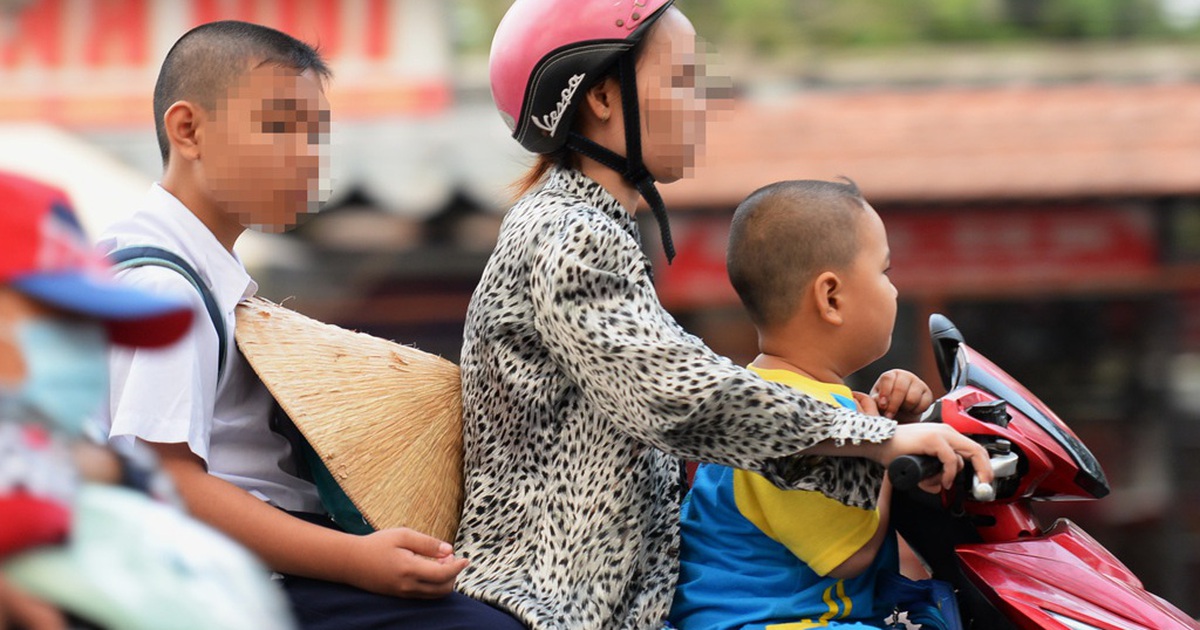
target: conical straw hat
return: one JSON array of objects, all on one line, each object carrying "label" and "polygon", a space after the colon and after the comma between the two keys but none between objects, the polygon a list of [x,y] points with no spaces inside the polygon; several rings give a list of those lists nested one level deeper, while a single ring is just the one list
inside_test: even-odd
[{"label": "conical straw hat", "polygon": [[459,368],[451,362],[416,349],[360,333],[321,323],[259,297],[238,306],[236,340],[247,360],[320,457],[343,490],[375,529],[406,527],[452,542],[457,531],[462,499],[461,393]]}]

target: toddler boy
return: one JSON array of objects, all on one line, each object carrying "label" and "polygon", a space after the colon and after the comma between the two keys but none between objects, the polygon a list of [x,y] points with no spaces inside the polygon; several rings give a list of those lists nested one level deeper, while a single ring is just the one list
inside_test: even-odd
[{"label": "toddler boy", "polygon": [[[890,346],[898,293],[888,277],[890,255],[883,223],[852,182],[786,181],[753,192],[737,209],[731,230],[727,264],[730,278],[758,331],[760,353],[749,367],[765,379],[790,385],[827,403],[913,422],[933,401],[929,387],[909,371],[895,370],[882,374],[869,396],[851,391],[843,382],[851,374],[884,355]],[[887,525],[890,484],[882,481],[876,510],[849,507],[816,491],[781,490],[756,473],[718,465],[701,465],[682,511],[681,572],[670,621],[681,630],[735,628],[878,628],[892,611],[891,602],[877,602],[876,585],[884,574],[898,574],[897,538]],[[831,488],[842,482],[831,464],[827,481]],[[923,488],[934,491],[941,480],[925,481]]]}]

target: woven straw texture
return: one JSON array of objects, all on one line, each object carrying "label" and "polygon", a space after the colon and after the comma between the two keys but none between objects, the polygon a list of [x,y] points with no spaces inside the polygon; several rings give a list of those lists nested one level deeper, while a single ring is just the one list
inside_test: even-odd
[{"label": "woven straw texture", "polygon": [[242,353],[326,465],[344,491],[375,529],[406,527],[452,542],[457,530],[462,500],[461,396],[459,367],[445,359],[382,339],[322,323],[261,298],[254,298],[238,306],[236,340]]}]

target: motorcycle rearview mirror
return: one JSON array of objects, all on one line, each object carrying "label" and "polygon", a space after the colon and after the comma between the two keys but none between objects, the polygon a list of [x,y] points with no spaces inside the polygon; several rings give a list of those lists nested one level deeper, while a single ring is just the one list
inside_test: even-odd
[{"label": "motorcycle rearview mirror", "polygon": [[935,357],[943,386],[949,392],[957,387],[958,381],[962,376],[959,372],[957,357],[960,344],[964,343],[963,336],[952,322],[942,314],[934,313],[929,317],[929,329]]}]

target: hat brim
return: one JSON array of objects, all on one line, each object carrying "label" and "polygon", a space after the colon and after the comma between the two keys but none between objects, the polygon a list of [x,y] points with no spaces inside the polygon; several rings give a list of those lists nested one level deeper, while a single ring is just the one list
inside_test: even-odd
[{"label": "hat brim", "polygon": [[147,347],[165,346],[177,340],[188,330],[194,315],[189,304],[120,285],[113,281],[80,273],[59,273],[55,274],[40,274],[14,279],[11,284],[14,288],[32,298],[65,311],[97,319],[106,324],[111,342],[124,346]]}]

